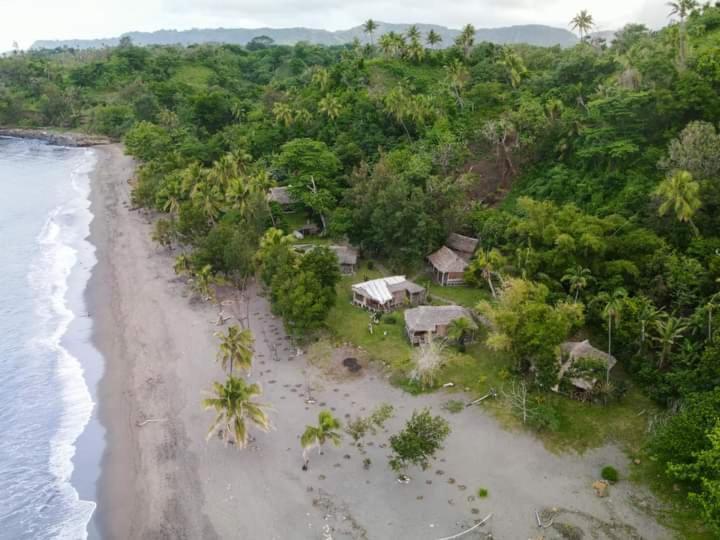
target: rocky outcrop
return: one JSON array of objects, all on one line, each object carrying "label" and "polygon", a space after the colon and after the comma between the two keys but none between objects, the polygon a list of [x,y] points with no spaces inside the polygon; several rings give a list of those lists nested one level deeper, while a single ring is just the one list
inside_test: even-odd
[{"label": "rocky outcrop", "polygon": [[14,128],[4,128],[0,127],[0,137],[10,137],[41,140],[53,145],[76,147],[88,147],[108,144],[112,141],[106,137],[73,132],[58,131],[38,129]]}]

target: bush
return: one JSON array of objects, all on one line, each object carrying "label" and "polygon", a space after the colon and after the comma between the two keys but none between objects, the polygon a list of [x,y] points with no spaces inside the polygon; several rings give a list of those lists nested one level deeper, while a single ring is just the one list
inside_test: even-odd
[{"label": "bush", "polygon": [[614,467],[610,466],[604,466],[601,471],[601,477],[605,480],[613,484],[619,480],[619,473]]},{"label": "bush", "polygon": [[382,317],[382,321],[386,324],[388,324],[393,325],[397,323],[397,316],[394,314],[387,314]]},{"label": "bush", "polygon": [[489,495],[489,491],[485,488],[479,488],[477,494],[478,497],[481,498],[485,498]]},{"label": "bush", "polygon": [[443,409],[453,414],[461,412],[465,408],[465,404],[459,400],[449,400],[442,405]]}]

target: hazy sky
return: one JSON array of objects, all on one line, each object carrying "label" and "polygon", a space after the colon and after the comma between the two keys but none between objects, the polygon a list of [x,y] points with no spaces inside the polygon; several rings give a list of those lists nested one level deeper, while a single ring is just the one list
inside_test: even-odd
[{"label": "hazy sky", "polygon": [[390,22],[410,23],[414,22],[435,23],[457,28],[470,21],[477,27],[492,27],[516,24],[538,23],[566,27],[569,20],[579,9],[588,9],[595,19],[599,29],[615,29],[627,22],[643,22],[654,28],[665,24],[667,9],[664,0],[378,0],[0,0],[0,51],[10,49],[14,40],[24,49],[37,39],[98,38],[116,36],[126,31],[141,30],[268,26],[273,27],[304,26],[334,30],[355,26],[368,18]]}]

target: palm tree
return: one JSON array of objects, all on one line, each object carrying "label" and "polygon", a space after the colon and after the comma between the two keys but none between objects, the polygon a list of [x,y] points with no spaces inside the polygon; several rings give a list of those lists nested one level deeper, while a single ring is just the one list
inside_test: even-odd
[{"label": "palm tree", "polygon": [[716,293],[711,296],[706,305],[707,315],[707,340],[712,342],[713,336],[712,324],[713,320],[713,313],[720,303],[720,293]]},{"label": "palm tree", "polygon": [[464,352],[467,339],[471,334],[473,329],[473,325],[469,319],[465,317],[461,317],[450,322],[447,329],[447,334],[448,338],[456,342],[460,351]]},{"label": "palm tree", "polygon": [[239,449],[246,448],[249,439],[248,422],[265,433],[272,428],[267,412],[268,406],[255,402],[254,398],[262,394],[262,388],[257,384],[248,384],[243,379],[229,376],[224,384],[216,382],[213,385],[213,396],[202,401],[205,410],[214,409],[217,415],[208,432],[208,439],[216,432],[220,433],[221,438],[227,443],[232,442],[231,434]]},{"label": "palm tree", "polygon": [[193,287],[203,300],[206,301],[214,298],[214,292],[212,289],[213,277],[212,266],[208,264],[204,266],[199,270],[193,273],[193,279],[192,283]]},{"label": "palm tree", "polygon": [[276,121],[283,123],[286,128],[287,128],[292,124],[293,120],[293,114],[292,110],[289,105],[285,103],[278,102],[273,105],[273,113]]},{"label": "palm tree", "polygon": [[663,311],[655,307],[651,300],[644,296],[642,296],[637,299],[638,302],[637,317],[641,327],[640,338],[640,342],[638,352],[642,351],[647,335],[647,331],[648,327],[664,315]]},{"label": "palm tree", "polygon": [[562,282],[567,282],[569,285],[569,290],[572,295],[574,292],[574,301],[577,303],[580,292],[586,288],[592,279],[592,275],[590,270],[579,265],[575,267],[567,270],[565,275],[561,279]]},{"label": "palm tree", "polygon": [[368,34],[370,38],[371,46],[374,46],[373,37],[374,31],[378,28],[378,24],[372,19],[368,19],[362,26],[364,33]]},{"label": "palm tree", "polygon": [[474,44],[475,34],[475,27],[471,24],[467,24],[461,31],[461,32],[457,37],[455,41],[456,45],[463,51],[463,55],[466,60],[468,58]]},{"label": "palm tree", "polygon": [[307,470],[309,460],[307,456],[307,451],[313,447],[317,447],[320,454],[322,454],[325,443],[329,441],[335,446],[339,446],[341,439],[341,431],[340,433],[341,423],[337,418],[333,417],[331,411],[323,410],[318,414],[318,426],[312,426],[308,425],[302,435],[300,440],[303,451],[303,457],[304,461],[303,470]]},{"label": "palm tree", "polygon": [[517,88],[521,81],[523,76],[528,72],[521,57],[507,46],[502,49],[501,57],[498,63],[506,69],[512,88]]},{"label": "palm tree", "polygon": [[464,101],[462,98],[462,93],[470,78],[470,74],[467,68],[459,59],[455,59],[453,63],[445,67],[447,78],[447,83],[460,109],[464,108]]},{"label": "palm tree", "polygon": [[418,41],[421,35],[417,25],[414,24],[409,27],[408,28],[405,35],[406,35],[407,39],[411,41]]},{"label": "palm tree", "polygon": [[668,316],[655,322],[656,335],[652,339],[661,346],[661,350],[660,357],[657,364],[658,369],[663,369],[672,350],[688,328],[688,324],[684,319],[672,316]]},{"label": "palm tree", "polygon": [[689,224],[695,236],[700,234],[692,218],[701,205],[699,194],[700,187],[698,182],[694,181],[692,175],[687,171],[675,171],[660,183],[654,193],[663,200],[658,209],[660,216],[664,216],[672,208],[678,221]]},{"label": "palm tree", "polygon": [[595,25],[592,15],[586,10],[581,10],[570,22],[571,28],[579,31],[581,42],[586,37],[589,32]]},{"label": "palm tree", "polygon": [[330,75],[328,70],[322,67],[318,67],[312,74],[311,79],[313,83],[319,86],[321,90],[325,91],[330,81]]},{"label": "palm tree", "polygon": [[[613,324],[617,327],[620,321],[623,309],[625,305],[627,297],[627,293],[622,287],[614,290],[611,294],[604,293],[598,297],[605,303],[603,310],[603,316],[607,322],[608,326],[608,355],[612,356],[612,338]],[[610,362],[607,362],[606,383],[609,383]]]},{"label": "palm tree", "polygon": [[341,112],[341,105],[339,99],[336,97],[331,95],[327,95],[321,99],[318,104],[318,109],[328,117],[332,121],[336,120],[339,116]]},{"label": "palm tree", "polygon": [[410,139],[410,133],[404,120],[409,116],[409,106],[410,98],[406,93],[402,85],[398,85],[387,93],[384,99],[384,104],[386,109],[401,125]]},{"label": "palm tree", "polygon": [[690,13],[698,7],[698,2],[695,0],[678,0],[674,2],[668,2],[667,6],[671,8],[670,12],[668,16],[678,15],[680,19],[679,34],[679,42],[678,59],[680,67],[684,69],[687,56],[687,51],[686,18]]},{"label": "palm tree", "polygon": [[469,265],[466,271],[469,275],[472,282],[478,275],[487,282],[493,298],[497,298],[497,293],[492,278],[497,277],[502,284],[502,278],[497,269],[505,265],[506,261],[503,255],[496,249],[492,249],[488,251],[480,251]]},{"label": "palm tree", "polygon": [[428,33],[426,38],[426,42],[430,47],[434,49],[436,45],[442,42],[442,38],[440,34],[435,31],[436,30],[431,29]]},{"label": "palm tree", "polygon": [[420,41],[418,37],[414,37],[410,39],[410,40],[405,52],[406,56],[410,59],[414,61],[419,62],[423,59],[426,52]]},{"label": "palm tree", "polygon": [[212,185],[205,181],[200,181],[194,186],[191,194],[191,198],[194,204],[199,207],[207,219],[209,224],[214,225],[222,210],[224,199],[222,191],[220,187],[216,185]]},{"label": "palm tree", "polygon": [[215,336],[221,339],[217,358],[224,370],[228,370],[231,376],[235,365],[249,373],[252,366],[254,339],[252,333],[249,329],[242,329],[236,325],[232,325],[227,330],[227,335],[216,331]]}]

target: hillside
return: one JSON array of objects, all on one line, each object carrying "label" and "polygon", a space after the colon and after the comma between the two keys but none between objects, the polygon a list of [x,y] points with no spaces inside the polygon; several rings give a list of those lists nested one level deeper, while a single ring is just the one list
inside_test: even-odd
[{"label": "hillside", "polygon": [[[268,36],[278,44],[292,45],[302,41],[323,45],[337,45],[351,42],[357,38],[364,44],[370,41],[368,35],[364,33],[361,25],[347,30],[331,31],[299,27],[295,28],[209,29],[195,29],[182,31],[170,30],[161,30],[153,32],[129,32],[117,37],[98,39],[39,40],[32,45],[31,49],[51,49],[65,47],[79,49],[98,48],[116,46],[122,37],[129,36],[136,45],[186,45],[208,43],[223,43],[244,45],[257,36]],[[559,45],[565,47],[574,45],[578,41],[576,35],[567,30],[543,25],[519,25],[507,27],[478,29],[475,35],[477,42],[488,42],[500,44],[513,44],[522,43],[540,46],[548,46]],[[417,27],[424,33],[432,29],[443,37],[443,46],[450,46],[456,37],[460,34],[460,30],[448,28],[440,25],[418,24]],[[384,23],[380,22],[376,36],[392,31],[403,33],[411,25]]]}]

